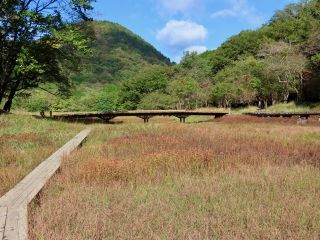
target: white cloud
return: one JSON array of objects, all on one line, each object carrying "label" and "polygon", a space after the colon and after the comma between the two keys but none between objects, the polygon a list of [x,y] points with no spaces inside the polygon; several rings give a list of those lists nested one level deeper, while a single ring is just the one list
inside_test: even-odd
[{"label": "white cloud", "polygon": [[260,16],[257,12],[256,8],[246,0],[227,0],[227,2],[230,6],[230,8],[223,9],[219,11],[215,12],[211,15],[212,18],[227,17],[237,17],[242,18],[246,20],[251,24],[254,26],[258,26],[262,24],[264,21],[263,17]]},{"label": "white cloud", "polygon": [[203,41],[207,38],[208,34],[207,29],[203,26],[191,21],[183,21],[171,20],[167,22],[163,29],[159,30],[157,34],[157,40],[161,42],[162,44],[172,48],[181,49],[194,45]]},{"label": "white cloud", "polygon": [[164,9],[174,14],[179,12],[184,13],[186,13],[193,9],[196,5],[197,7],[197,2],[200,0],[158,0],[159,5]]},{"label": "white cloud", "polygon": [[186,52],[192,53],[194,52],[198,54],[201,54],[209,50],[208,49],[206,46],[201,46],[193,45],[195,46],[190,46],[184,49],[179,51],[172,59],[175,63],[180,63]]},{"label": "white cloud", "polygon": [[188,47],[183,51],[188,52],[192,53],[190,52],[197,52],[195,53],[200,54],[205,52],[209,49],[205,46],[199,46],[196,45]]}]

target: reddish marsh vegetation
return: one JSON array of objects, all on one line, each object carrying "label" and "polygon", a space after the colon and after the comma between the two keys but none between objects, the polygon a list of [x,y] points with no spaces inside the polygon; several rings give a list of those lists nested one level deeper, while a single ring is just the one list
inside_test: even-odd
[{"label": "reddish marsh vegetation", "polygon": [[61,173],[53,180],[42,194],[40,201],[31,206],[30,229],[30,239],[268,239],[318,239],[320,230],[320,151],[320,128],[316,126],[303,126],[276,124],[232,124],[212,123],[183,125],[170,123],[148,125],[133,124],[99,127],[93,133],[84,147],[65,160]]},{"label": "reddish marsh vegetation", "polygon": [[[255,117],[243,115],[233,115],[226,118],[214,119],[210,121],[216,122],[227,123],[235,123],[239,124],[240,123],[244,123],[249,124],[247,123],[252,123],[257,124],[255,123],[268,124],[275,124],[280,125],[278,124],[289,125],[297,125],[298,120],[298,116],[294,116],[290,118],[280,117]],[[307,125],[310,126],[319,126],[320,124],[319,117],[317,116],[313,116],[308,119]]]}]

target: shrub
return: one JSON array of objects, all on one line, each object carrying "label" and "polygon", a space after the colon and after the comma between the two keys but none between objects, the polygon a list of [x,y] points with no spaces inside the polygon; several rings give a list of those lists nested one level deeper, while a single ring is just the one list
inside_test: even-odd
[{"label": "shrub", "polygon": [[170,95],[156,92],[154,93],[152,93],[146,96],[142,99],[140,105],[139,103],[139,107],[140,109],[151,110],[166,110],[175,108],[176,102],[177,104],[177,99]]},{"label": "shrub", "polygon": [[49,104],[48,100],[44,99],[35,99],[37,100],[30,101],[27,105],[27,110],[31,112],[48,111],[50,108],[50,102]]}]

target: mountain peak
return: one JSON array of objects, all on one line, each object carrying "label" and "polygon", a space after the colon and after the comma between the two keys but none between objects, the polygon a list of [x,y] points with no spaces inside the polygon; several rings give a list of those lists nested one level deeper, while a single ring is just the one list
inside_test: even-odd
[{"label": "mountain peak", "polygon": [[102,83],[119,82],[133,75],[131,74],[148,65],[169,65],[171,64],[170,60],[139,36],[119,24],[106,21],[94,21],[87,24],[84,28],[94,35],[92,45],[92,54],[83,58],[84,67],[81,73],[74,76],[74,80],[79,83],[84,82],[97,82]]}]

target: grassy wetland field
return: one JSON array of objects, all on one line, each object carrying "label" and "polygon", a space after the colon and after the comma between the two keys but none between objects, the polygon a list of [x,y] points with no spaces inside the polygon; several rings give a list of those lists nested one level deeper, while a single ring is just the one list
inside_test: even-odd
[{"label": "grassy wetland field", "polygon": [[45,121],[28,116],[10,114],[11,115],[0,116],[0,196],[1,196],[13,187],[25,176],[44,160],[70,139],[84,127],[78,124],[70,124],[58,122]]},{"label": "grassy wetland field", "polygon": [[309,239],[320,240],[320,4],[320,0],[224,0],[220,1],[192,0],[130,0],[114,1],[92,0],[0,0],[0,240],[34,240],[177,239],[182,240],[223,239]]},{"label": "grassy wetland field", "polygon": [[[118,124],[91,124],[93,130],[83,147],[66,158],[60,171],[49,183],[29,209],[29,239],[289,239],[320,239],[320,233],[320,124],[317,119],[311,119],[307,125],[299,127],[294,119],[262,119],[238,115],[234,115],[215,120],[193,119],[191,123],[180,124],[173,118],[155,118],[148,124],[144,124],[139,120],[129,118]],[[86,126],[82,124],[56,122],[12,115],[0,118],[1,129],[0,140],[5,136],[10,136],[5,142],[1,140],[1,195],[57,148]]]}]

